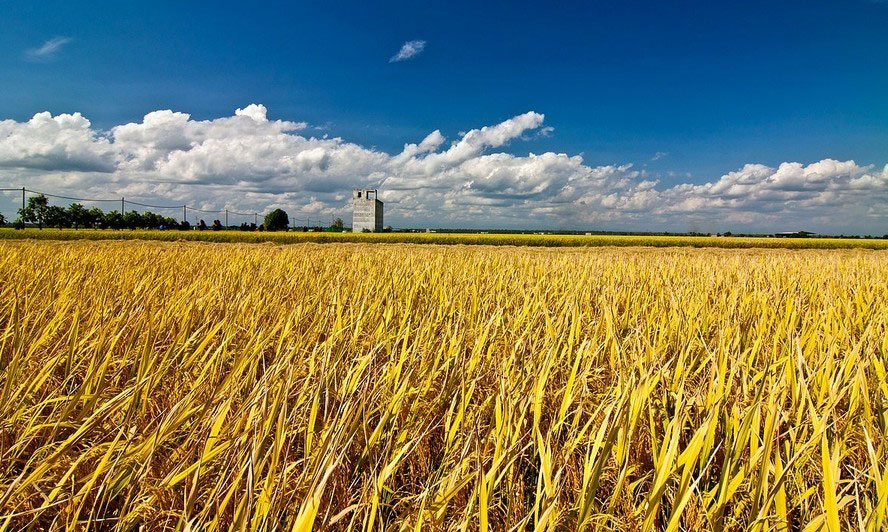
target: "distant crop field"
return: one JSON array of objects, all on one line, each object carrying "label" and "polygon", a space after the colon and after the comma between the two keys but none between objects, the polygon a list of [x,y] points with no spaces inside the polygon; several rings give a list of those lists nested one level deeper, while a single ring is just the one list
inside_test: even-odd
[{"label": "distant crop field", "polygon": [[[888,490],[888,252],[865,250],[571,248],[567,249],[490,247],[223,244],[183,242],[0,240],[0,525],[10,530],[76,528],[143,529],[524,530],[885,529]],[[356,235],[355,240],[393,237]]]},{"label": "distant crop field", "polygon": [[749,248],[824,249],[888,249],[888,239],[812,238],[667,236],[495,234],[437,233],[344,233],[322,232],[273,232],[146,230],[118,230],[30,229],[22,231],[11,229],[0,229],[0,239],[73,240],[128,240],[195,241],[241,243],[253,243],[270,242],[278,244],[315,243],[400,243],[456,245],[494,245],[548,247],[591,247],[614,246]]}]

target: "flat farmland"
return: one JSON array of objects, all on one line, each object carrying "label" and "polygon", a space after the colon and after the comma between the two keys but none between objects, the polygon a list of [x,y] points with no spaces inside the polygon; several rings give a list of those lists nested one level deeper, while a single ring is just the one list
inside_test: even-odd
[{"label": "flat farmland", "polygon": [[781,249],[865,249],[888,250],[888,238],[819,238],[739,237],[658,235],[617,235],[609,234],[587,235],[539,234],[440,233],[361,233],[339,232],[284,232],[237,231],[157,230],[34,229],[18,230],[0,227],[0,240],[12,239],[51,240],[125,240],[180,241],[289,244],[312,243],[413,244],[509,246],[544,247],[682,247],[739,249],[750,248]]},{"label": "flat farmland", "polygon": [[9,529],[96,526],[104,528],[278,529],[504,530],[513,529],[883,529],[888,500],[888,252],[868,249],[817,250],[618,247],[517,247],[336,243],[291,245],[195,242],[0,240],[0,525]]}]

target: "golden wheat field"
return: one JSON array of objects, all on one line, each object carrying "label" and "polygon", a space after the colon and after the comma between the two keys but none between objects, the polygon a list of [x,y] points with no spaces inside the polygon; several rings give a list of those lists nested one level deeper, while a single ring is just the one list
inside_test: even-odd
[{"label": "golden wheat field", "polygon": [[36,242],[0,241],[0,526],[4,529],[358,530],[738,530],[881,530],[888,515],[888,252],[867,250],[755,250],[604,248],[567,249],[451,246],[330,244],[277,245],[145,242]]}]

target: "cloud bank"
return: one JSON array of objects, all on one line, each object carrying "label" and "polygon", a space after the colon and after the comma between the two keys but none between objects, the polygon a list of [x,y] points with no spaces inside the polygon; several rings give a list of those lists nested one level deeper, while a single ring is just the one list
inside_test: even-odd
[{"label": "cloud bank", "polygon": [[580,156],[554,152],[511,154],[527,136],[547,130],[542,113],[529,112],[462,134],[450,141],[438,130],[392,154],[336,138],[308,137],[305,122],[269,119],[264,105],[254,104],[236,110],[234,115],[210,120],[194,120],[186,113],[163,110],[148,113],[140,122],[118,125],[106,131],[97,130],[83,115],[39,113],[28,121],[0,120],[0,183],[5,187],[26,187],[74,196],[103,198],[124,196],[139,201],[251,212],[280,206],[295,215],[348,217],[351,187],[379,188],[386,205],[386,221],[396,226],[529,227],[650,230],[763,231],[804,229],[825,232],[888,232],[888,168],[829,159],[808,163],[786,162],[774,167],[752,163],[704,183],[661,184],[658,176],[627,163],[592,166]]},{"label": "cloud bank", "polygon": [[405,42],[397,53],[389,59],[389,63],[404,61],[412,58],[424,51],[427,42],[423,40],[410,40],[412,41]]}]

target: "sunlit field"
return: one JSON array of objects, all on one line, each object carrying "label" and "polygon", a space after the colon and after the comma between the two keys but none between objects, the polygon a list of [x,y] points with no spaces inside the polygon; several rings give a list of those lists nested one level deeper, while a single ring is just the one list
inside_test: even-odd
[{"label": "sunlit field", "polygon": [[320,244],[227,244],[192,242],[2,240],[0,252],[0,525],[10,530],[78,528],[161,529],[507,530],[512,529],[721,530],[884,529],[888,498],[888,251],[860,250],[526,247]]},{"label": "sunlit field", "polygon": [[350,233],[320,232],[272,232],[148,230],[27,229],[22,231],[11,229],[0,229],[0,239],[75,240],[142,240],[253,243],[269,242],[278,244],[355,242],[360,243],[390,243],[534,246],[532,247],[591,247],[614,246],[752,248],[823,249],[888,249],[888,239],[828,238],[801,238],[632,235],[574,235],[528,234],[442,233]]}]

